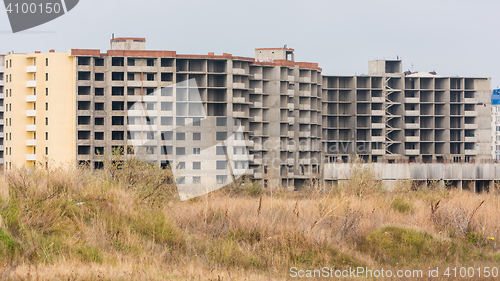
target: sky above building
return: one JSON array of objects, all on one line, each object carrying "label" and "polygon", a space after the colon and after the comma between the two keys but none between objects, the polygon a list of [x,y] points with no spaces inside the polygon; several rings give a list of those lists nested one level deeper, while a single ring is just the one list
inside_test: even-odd
[{"label": "sky above building", "polygon": [[234,55],[254,57],[254,48],[287,46],[295,49],[295,61],[318,62],[324,74],[346,75],[367,74],[369,59],[403,59],[403,69],[424,72],[435,70],[441,76],[454,76],[492,77],[492,88],[500,88],[500,68],[497,64],[500,60],[500,38],[498,32],[500,25],[500,0],[441,0],[403,1],[399,0],[303,1],[275,1],[271,0],[239,1],[167,1],[163,0],[129,1],[81,0],[77,6],[66,15],[29,30],[12,34],[6,11],[0,11],[0,53],[14,52],[22,53],[54,49],[58,52],[64,52],[72,48],[109,49],[109,40],[113,34],[117,37],[146,37],[146,49],[159,50],[170,50],[188,54],[229,53]]}]

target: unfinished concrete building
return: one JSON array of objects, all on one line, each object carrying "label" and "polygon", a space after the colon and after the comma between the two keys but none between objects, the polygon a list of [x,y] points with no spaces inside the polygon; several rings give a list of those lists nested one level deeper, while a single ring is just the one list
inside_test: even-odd
[{"label": "unfinished concrete building", "polygon": [[[136,123],[129,115],[135,111],[129,108],[139,101],[146,102],[147,110],[154,111],[151,115],[160,116],[159,120],[150,120],[156,133],[145,138],[152,141],[156,135],[163,136],[155,144],[151,143],[149,160],[159,162],[167,156],[168,162],[160,163],[165,166],[177,162],[178,158],[197,150],[202,151],[215,144],[209,139],[215,130],[215,141],[224,141],[228,136],[223,132],[234,131],[236,126],[243,126],[244,136],[235,135],[235,140],[244,141],[232,152],[234,160],[249,151],[250,157],[250,167],[236,165],[241,174],[247,174],[274,186],[295,186],[320,173],[322,155],[321,146],[321,71],[315,63],[297,63],[293,61],[293,50],[284,48],[256,49],[256,58],[235,57],[229,54],[218,55],[182,55],[166,51],[146,51],[144,46],[145,40],[138,38],[118,38],[112,40],[111,50],[104,54],[97,50],[72,50],[71,54],[75,59],[76,69],[77,137],[76,160],[81,164],[87,163],[94,168],[103,167],[103,156],[110,155],[115,148],[128,152],[127,146],[144,138],[139,132],[126,130]],[[193,87],[187,83],[183,86],[178,83],[194,79],[207,117],[216,117],[213,126],[199,126],[200,115],[191,115],[190,105],[197,100],[191,100]],[[216,162],[203,168],[204,172],[217,174]],[[183,163],[187,168],[201,164]],[[192,183],[192,179],[186,179],[185,184]],[[177,88],[168,90],[175,83]],[[221,174],[217,181],[225,179]]]},{"label": "unfinished concrete building", "polygon": [[323,143],[326,162],[349,162],[354,157],[359,157],[366,162],[380,162],[393,163],[410,162],[429,163],[490,161],[491,157],[490,150],[490,78],[441,77],[433,73],[420,73],[402,72],[401,60],[379,60],[369,62],[369,75],[353,76],[323,76]]}]

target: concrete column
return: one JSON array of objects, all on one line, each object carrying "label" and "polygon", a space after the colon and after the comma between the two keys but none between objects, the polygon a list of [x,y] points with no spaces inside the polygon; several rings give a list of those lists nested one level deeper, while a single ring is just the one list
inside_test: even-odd
[{"label": "concrete column", "polygon": [[457,189],[460,191],[464,190],[463,189],[463,182],[462,180],[458,180],[457,183]]},{"label": "concrete column", "polygon": [[445,189],[445,181],[443,180],[439,180],[438,183],[438,189],[443,190]]},{"label": "concrete column", "polygon": [[494,182],[493,180],[489,180],[488,183],[488,189],[489,193],[493,193],[495,190],[494,191],[495,185],[494,187]]}]

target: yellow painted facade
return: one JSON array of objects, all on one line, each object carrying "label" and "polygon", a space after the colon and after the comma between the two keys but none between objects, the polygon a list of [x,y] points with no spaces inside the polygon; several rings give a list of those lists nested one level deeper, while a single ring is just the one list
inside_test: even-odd
[{"label": "yellow painted facade", "polygon": [[50,53],[10,54],[5,56],[5,149],[5,170],[23,166],[32,167],[37,163],[44,165],[61,164],[74,164],[75,144],[75,115],[74,58],[68,53]]}]

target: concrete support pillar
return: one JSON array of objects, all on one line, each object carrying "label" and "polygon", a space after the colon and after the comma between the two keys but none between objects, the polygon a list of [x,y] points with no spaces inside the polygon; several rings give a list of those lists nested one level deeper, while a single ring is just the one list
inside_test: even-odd
[{"label": "concrete support pillar", "polygon": [[443,180],[439,180],[438,183],[438,189],[440,190],[444,190],[445,188],[445,181]]},{"label": "concrete support pillar", "polygon": [[462,180],[458,180],[457,183],[457,189],[460,191],[464,190],[463,189],[463,182]]},{"label": "concrete support pillar", "polygon": [[494,182],[493,180],[489,180],[488,183],[488,189],[489,193],[493,193],[495,192],[494,187],[495,189]]}]

